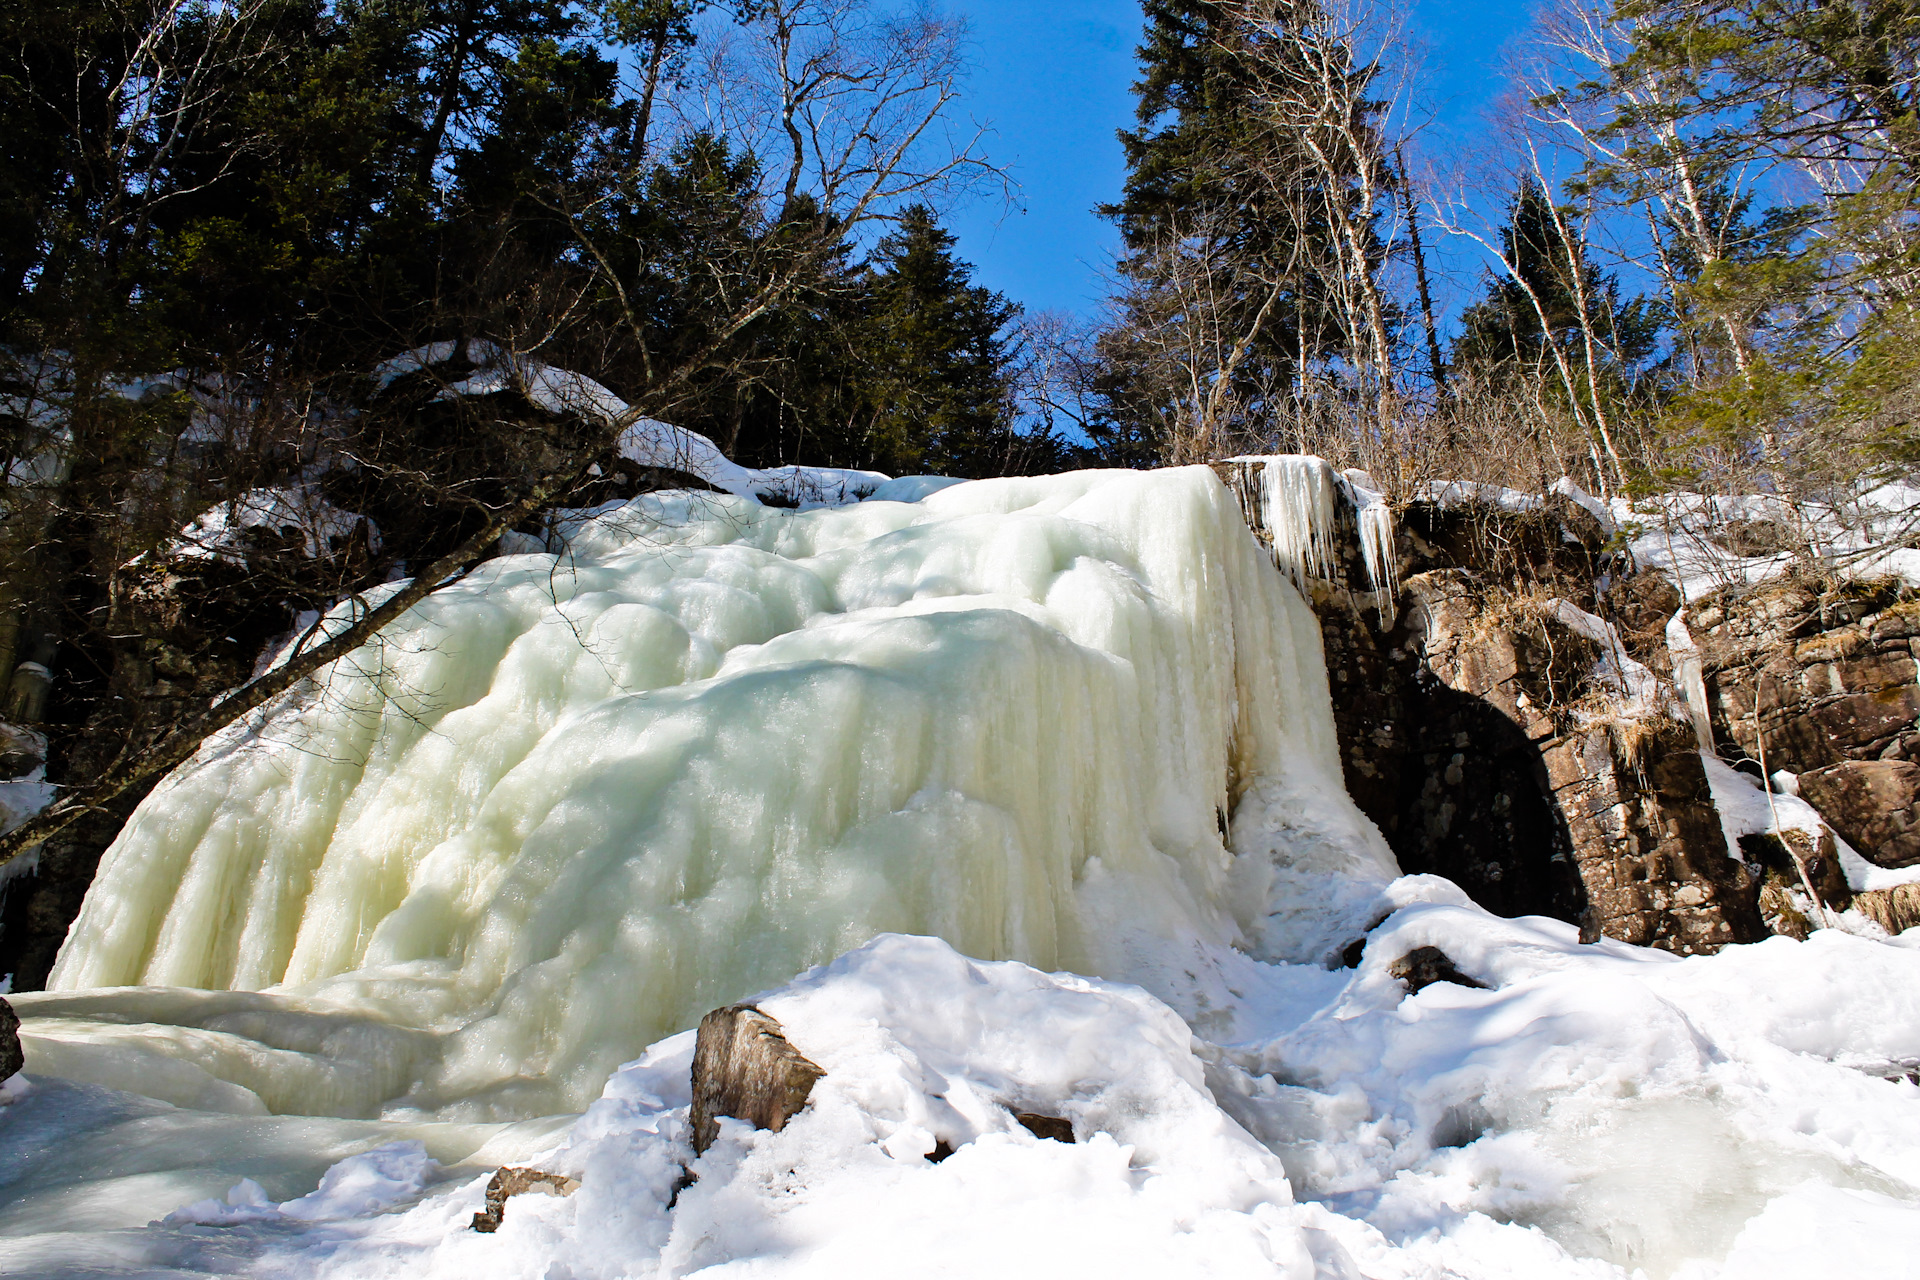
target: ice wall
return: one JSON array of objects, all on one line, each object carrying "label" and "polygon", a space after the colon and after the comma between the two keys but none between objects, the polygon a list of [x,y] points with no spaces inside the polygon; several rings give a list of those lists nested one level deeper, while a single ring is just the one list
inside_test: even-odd
[{"label": "ice wall", "polygon": [[[1197,944],[1273,945],[1274,862],[1297,856],[1372,884],[1393,874],[1392,858],[1342,788],[1318,632],[1312,613],[1247,533],[1233,498],[1207,468],[968,483],[905,502],[791,513],[725,495],[651,496],[581,521],[565,554],[504,556],[420,606],[383,642],[344,661],[277,711],[224,734],[153,792],[109,851],[51,978],[67,1022],[38,1029],[67,1074],[139,1089],[155,1055],[208,1077],[200,1098],[249,1093],[272,1111],[502,1117],[584,1107],[616,1064],[704,1013],[889,931],[940,935],[967,954],[1129,979],[1179,999]],[[1303,833],[1227,852],[1223,819],[1245,795],[1258,803],[1261,831]],[[85,992],[129,985],[266,991],[239,1009],[179,993]]]}]

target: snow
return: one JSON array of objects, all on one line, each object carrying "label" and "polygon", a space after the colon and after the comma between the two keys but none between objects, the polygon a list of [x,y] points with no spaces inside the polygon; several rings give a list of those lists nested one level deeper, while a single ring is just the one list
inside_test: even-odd
[{"label": "snow", "polygon": [[336,508],[313,483],[293,486],[254,488],[199,515],[169,543],[166,554],[171,559],[242,560],[250,549],[248,531],[255,530],[301,538],[303,554],[311,560],[333,555],[363,521],[367,524],[369,547],[377,552],[380,546],[378,529],[365,517]]},{"label": "snow", "polygon": [[[1920,1223],[1920,1089],[1897,1074],[1920,1059],[1920,952],[1829,930],[1686,959],[1609,942],[1583,947],[1572,924],[1488,916],[1443,880],[1408,876],[1376,890],[1373,905],[1387,912],[1352,971],[1213,952],[1224,1002],[1180,1011],[1135,986],[966,958],[938,939],[886,935],[753,999],[825,1073],[809,1105],[777,1135],[723,1120],[719,1141],[696,1161],[687,1145],[689,1031],[668,1037],[616,1072],[592,1106],[544,1143],[507,1158],[580,1179],[572,1197],[516,1196],[495,1236],[466,1231],[491,1169],[475,1158],[436,1169],[423,1139],[385,1141],[308,1175],[305,1198],[230,1176],[225,1195],[183,1197],[163,1222],[115,1226],[98,1198],[70,1233],[49,1230],[43,1189],[0,1220],[22,1275],[132,1274],[165,1258],[178,1275],[230,1270],[266,1277],[566,1277],[893,1275],[904,1260],[933,1275],[1487,1277],[1742,1280],[1754,1274],[1904,1278]],[[1488,990],[1437,984],[1409,997],[1386,968],[1416,946],[1438,946]],[[1069,1119],[1075,1144],[1037,1139],[1012,1120],[1017,1109]],[[67,1107],[136,1106],[96,1092]],[[64,1169],[101,1157],[76,1148]],[[682,1164],[698,1179],[674,1196]]]},{"label": "snow", "polygon": [[1672,697],[1668,687],[1645,666],[1632,657],[1612,624],[1564,600],[1556,599],[1547,602],[1547,609],[1562,625],[1595,645],[1601,651],[1590,677],[1597,687],[1608,689],[1617,695],[1616,707],[1619,713],[1631,716],[1671,714],[1678,718],[1684,714],[1684,708]]},{"label": "snow", "polygon": [[1425,499],[1443,507],[1471,504],[1483,504],[1518,513],[1537,510],[1544,502],[1541,496],[1490,484],[1462,481],[1436,481],[1428,482],[1424,495]]},{"label": "snow", "polygon": [[1606,503],[1583,490],[1569,477],[1563,476],[1549,487],[1549,492],[1567,498],[1596,518],[1604,536],[1611,538],[1616,532],[1616,525],[1609,507]]},{"label": "snow", "polygon": [[276,1205],[259,1183],[245,1177],[222,1197],[199,1201],[165,1215],[160,1225],[201,1225],[224,1226],[281,1219],[309,1222],[325,1222],[379,1213],[403,1202],[417,1200],[438,1165],[419,1140],[402,1140],[382,1144],[328,1167],[315,1191]]},{"label": "snow", "polygon": [[[476,367],[474,374],[444,386],[438,397],[445,399],[493,394],[517,388],[538,406],[554,413],[584,417],[620,429],[615,452],[640,466],[669,469],[693,476],[728,494],[805,509],[859,502],[892,480],[885,473],[847,468],[787,466],[758,470],[733,463],[707,436],[636,414],[630,405],[598,381],[479,339],[467,342],[464,357]],[[459,345],[443,340],[408,351],[377,365],[373,375],[376,387],[385,388],[401,377],[452,360]],[[899,491],[916,495],[891,499],[913,501],[933,490],[924,484]],[[937,478],[913,477],[923,482]]]},{"label": "snow", "polygon": [[[45,781],[45,765],[39,765],[22,777],[0,782],[0,834],[10,831],[51,804],[58,794],[58,785]],[[28,869],[17,864],[0,865],[0,884]]]},{"label": "snow", "polygon": [[1709,753],[1703,753],[1703,760],[1731,857],[1739,858],[1738,841],[1741,836],[1799,830],[1817,845],[1823,834],[1830,834],[1849,887],[1856,892],[1884,889],[1903,884],[1920,882],[1920,867],[1893,869],[1881,868],[1865,859],[1842,838],[1813,806],[1786,787],[1782,774],[1775,775],[1773,788],[1764,788],[1757,778],[1729,766]]}]

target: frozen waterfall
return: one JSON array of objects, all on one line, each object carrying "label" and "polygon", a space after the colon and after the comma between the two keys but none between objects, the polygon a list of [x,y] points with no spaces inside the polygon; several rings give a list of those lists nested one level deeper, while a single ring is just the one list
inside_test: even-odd
[{"label": "frozen waterfall", "polygon": [[[1315,616],[1248,534],[1232,496],[1206,468],[969,483],[924,498],[793,513],[727,495],[656,495],[578,517],[563,555],[507,555],[431,598],[390,634],[268,714],[223,735],[154,791],[109,851],[52,975],[60,1016],[31,1026],[40,1069],[227,1110],[500,1119],[585,1107],[617,1064],[703,1014],[889,931],[939,935],[967,954],[1131,980],[1186,1008],[1207,980],[1192,956],[1225,943],[1308,959],[1350,937],[1290,916],[1288,881],[1316,861],[1368,897],[1395,872],[1390,852],[1345,797]],[[1305,506],[1307,555],[1326,540],[1319,498]],[[1235,806],[1258,814],[1234,855],[1225,840]],[[264,993],[242,999],[176,990],[87,992],[127,986]]]}]

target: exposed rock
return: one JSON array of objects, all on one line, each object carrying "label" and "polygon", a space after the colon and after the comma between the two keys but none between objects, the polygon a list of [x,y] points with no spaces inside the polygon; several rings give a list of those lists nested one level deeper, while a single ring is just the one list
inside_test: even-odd
[{"label": "exposed rock", "polygon": [[718,1117],[729,1116],[777,1133],[806,1103],[814,1083],[824,1075],[823,1070],[800,1054],[783,1036],[778,1021],[749,1005],[734,1005],[709,1012],[699,1024],[691,1076],[693,1145],[696,1155],[706,1151],[719,1134]]},{"label": "exposed rock", "polygon": [[1468,988],[1487,989],[1487,985],[1461,972],[1444,952],[1437,947],[1423,946],[1412,951],[1391,965],[1389,971],[1390,975],[1404,983],[1411,995],[1435,983],[1450,983]]},{"label": "exposed rock", "polygon": [[1783,768],[1798,774],[1853,760],[1898,759],[1920,763],[1920,732],[1914,731],[1920,703],[1915,643],[1920,636],[1920,601],[1904,600],[1897,582],[1823,584],[1790,575],[1749,587],[1716,591],[1687,608],[1687,624],[1701,650],[1712,730],[1723,759],[1765,759],[1769,773]]},{"label": "exposed rock", "polygon": [[[1407,870],[1432,870],[1456,880],[1480,903],[1501,914],[1541,913],[1579,921],[1589,942],[1602,935],[1688,954],[1764,937],[1752,883],[1725,855],[1724,840],[1690,727],[1656,712],[1627,719],[1610,710],[1611,694],[1589,686],[1599,648],[1550,611],[1491,603],[1484,581],[1457,570],[1419,575],[1407,582],[1404,644],[1421,662],[1422,724],[1452,731],[1453,755],[1426,752],[1417,826],[1402,829],[1395,848]],[[1511,875],[1530,887],[1506,887]],[[1413,736],[1432,740],[1425,727]]]},{"label": "exposed rock", "polygon": [[1632,657],[1664,677],[1671,673],[1671,660],[1667,650],[1665,630],[1668,622],[1683,604],[1678,590],[1665,575],[1652,571],[1642,571],[1617,577],[1600,595],[1597,612],[1613,624]]},{"label": "exposed rock", "polygon": [[[1765,937],[1754,883],[1729,859],[1690,725],[1644,709],[1624,714],[1615,690],[1594,686],[1600,646],[1562,618],[1554,599],[1616,615],[1626,644],[1664,667],[1664,626],[1680,603],[1672,587],[1656,576],[1632,573],[1596,515],[1556,494],[1529,511],[1481,504],[1411,506],[1399,525],[1399,622],[1383,635],[1380,611],[1367,618],[1353,589],[1358,540],[1345,501],[1336,501],[1335,566],[1309,593],[1320,620],[1345,781],[1356,803],[1380,828],[1405,871],[1446,875],[1486,908],[1502,915],[1542,914],[1581,924],[1589,940],[1603,935],[1689,954]],[[1605,572],[1615,583],[1605,601],[1595,597],[1595,582]],[[1258,537],[1260,512],[1248,511]]]},{"label": "exposed rock", "polygon": [[46,762],[47,742],[40,733],[0,721],[0,779],[19,778]]},{"label": "exposed rock", "polygon": [[1413,503],[1403,512],[1401,529],[1403,571],[1408,575],[1440,568],[1469,569],[1504,587],[1518,589],[1544,588],[1585,608],[1592,609],[1594,584],[1605,571],[1621,566],[1597,517],[1564,495],[1552,493],[1539,507],[1519,512],[1491,504],[1471,502],[1451,504]]},{"label": "exposed rock", "polygon": [[24,1067],[24,1056],[18,1032],[19,1020],[11,1006],[4,998],[0,998],[0,1083],[18,1073]]},{"label": "exposed rock", "polygon": [[1740,864],[1729,858],[1705,771],[1689,728],[1668,719],[1651,719],[1639,722],[1603,724],[1571,733],[1543,748],[1555,800],[1568,823],[1578,873],[1589,899],[1582,938],[1595,942],[1602,936],[1686,954],[1710,953],[1727,944],[1758,941],[1767,934],[1758,911],[1756,887]]},{"label": "exposed rock", "polygon": [[1013,1118],[1037,1138],[1053,1140],[1071,1144],[1076,1141],[1071,1122],[1065,1119],[1028,1112],[1015,1112]]},{"label": "exposed rock", "polygon": [[1760,868],[1767,879],[1776,880],[1793,891],[1804,893],[1809,885],[1824,907],[1842,911],[1848,906],[1852,895],[1839,862],[1831,832],[1822,832],[1818,840],[1798,829],[1789,829],[1781,833],[1758,833],[1742,836],[1738,844],[1749,866]]},{"label": "exposed rock", "polygon": [[1889,889],[1862,891],[1853,896],[1852,905],[1877,923],[1890,934],[1897,934],[1920,925],[1920,884],[1904,884]]},{"label": "exposed rock", "polygon": [[1842,762],[1799,774],[1799,794],[1819,811],[1840,835],[1867,859],[1883,867],[1900,868],[1920,863],[1920,766],[1901,759],[1873,759]]},{"label": "exposed rock", "polygon": [[486,1190],[486,1209],[473,1215],[470,1226],[475,1232],[490,1233],[497,1231],[503,1219],[506,1201],[513,1196],[531,1192],[566,1197],[578,1189],[579,1181],[567,1176],[525,1167],[503,1167],[494,1174]]},{"label": "exposed rock", "polygon": [[1743,557],[1767,556],[1805,548],[1805,539],[1796,536],[1792,530],[1777,521],[1762,519],[1736,519],[1727,522],[1713,540],[1732,554]]}]

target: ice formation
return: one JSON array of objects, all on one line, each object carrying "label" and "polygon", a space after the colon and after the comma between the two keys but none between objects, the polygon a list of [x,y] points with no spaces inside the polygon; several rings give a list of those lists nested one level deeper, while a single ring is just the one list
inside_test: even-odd
[{"label": "ice formation", "polygon": [[1244,511],[1267,533],[1274,559],[1304,594],[1314,581],[1335,577],[1336,493],[1342,493],[1355,512],[1368,590],[1379,600],[1383,626],[1391,626],[1397,588],[1396,519],[1391,506],[1365,471],[1336,472],[1325,460],[1313,455],[1273,455],[1229,459],[1240,468],[1235,477]]},{"label": "ice formation", "polygon": [[[1209,470],[967,483],[923,499],[794,513],[716,494],[651,497],[580,519],[561,554],[506,556],[432,598],[381,644],[341,663],[291,704],[222,735],[147,798],[109,852],[55,968],[34,1051],[65,1075],[225,1110],[502,1119],[586,1106],[618,1063],[707,1011],[890,930],[939,935],[971,955],[1125,978],[1180,999],[1194,945],[1337,949],[1350,937],[1288,933],[1266,911],[1274,886],[1303,865],[1339,867],[1362,897],[1394,873],[1391,854],[1343,793],[1315,616],[1264,559]],[[1236,803],[1291,836],[1236,860],[1222,842]],[[86,992],[128,986],[263,992],[249,996]]]}]

